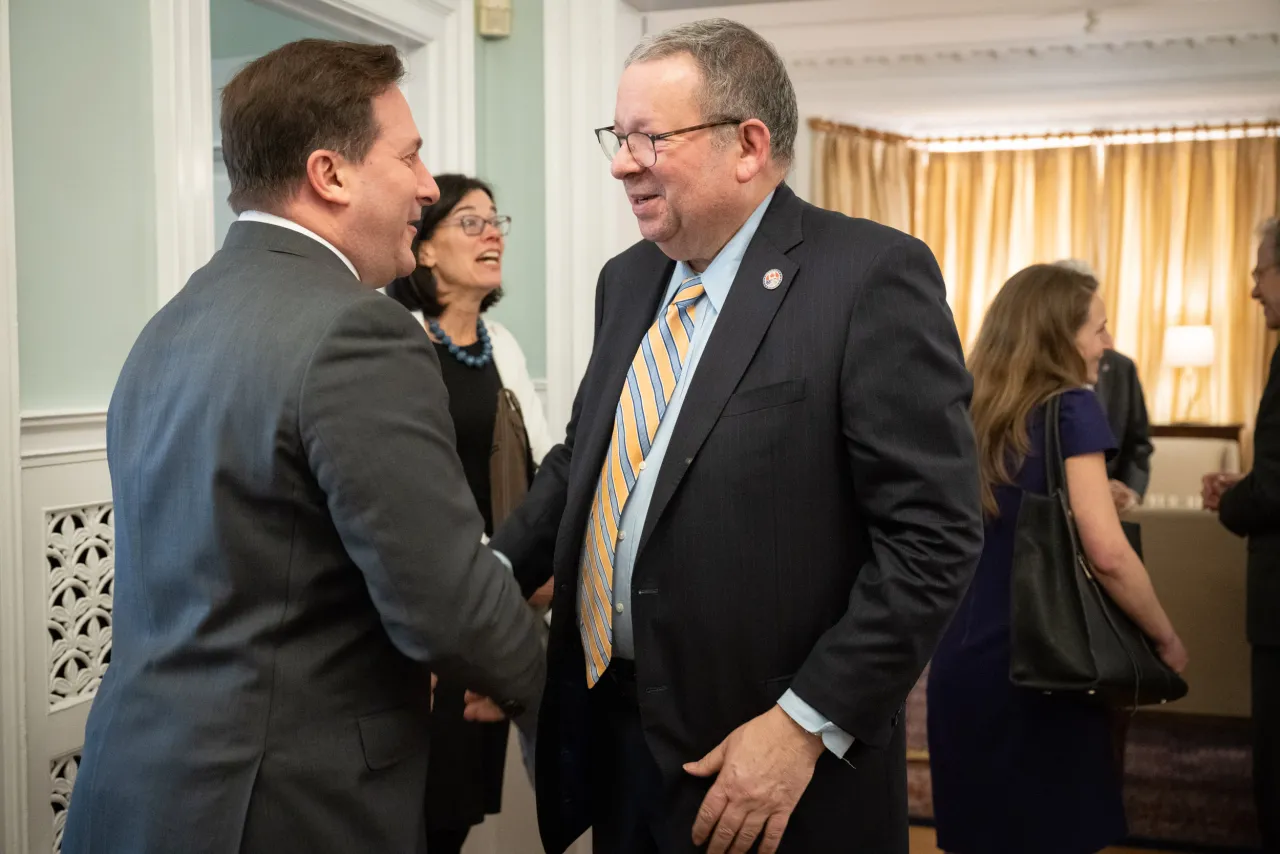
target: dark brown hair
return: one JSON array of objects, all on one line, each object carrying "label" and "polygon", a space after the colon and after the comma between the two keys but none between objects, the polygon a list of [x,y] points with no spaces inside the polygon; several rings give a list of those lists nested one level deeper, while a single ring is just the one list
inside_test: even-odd
[{"label": "dark brown hair", "polygon": [[[491,200],[496,202],[491,186],[480,179],[459,174],[443,174],[434,176],[440,193],[436,204],[423,207],[421,224],[412,245],[415,260],[421,243],[431,238],[439,226],[470,193],[477,190],[484,192]],[[430,269],[419,264],[411,276],[399,278],[389,285],[386,292],[408,309],[422,311],[425,317],[438,318],[444,313],[444,305],[439,302],[435,278]],[[501,286],[484,297],[480,307],[481,314],[487,311],[501,300],[503,292]]]},{"label": "dark brown hair", "polygon": [[1027,421],[1031,411],[1057,393],[1087,384],[1087,367],[1076,343],[1076,334],[1086,322],[1099,283],[1092,276],[1064,266],[1040,264],[1019,271],[1004,284],[988,309],[969,362],[974,384],[971,412],[978,446],[984,510],[992,517],[998,512],[993,489],[998,485],[1012,483],[1011,467],[1025,459],[1030,447]]},{"label": "dark brown hair", "polygon": [[364,161],[380,132],[373,115],[373,99],[398,83],[405,71],[393,46],[307,39],[285,45],[249,63],[224,87],[221,97],[222,151],[232,189],[227,202],[237,214],[250,208],[270,211],[295,193],[306,174],[306,161],[314,150],[330,150],[355,163]]}]

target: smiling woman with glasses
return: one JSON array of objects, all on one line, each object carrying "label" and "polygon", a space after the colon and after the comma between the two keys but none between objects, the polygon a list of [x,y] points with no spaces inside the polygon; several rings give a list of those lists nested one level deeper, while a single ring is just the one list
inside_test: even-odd
[{"label": "smiling woman with glasses", "polygon": [[[484,181],[461,175],[438,175],[439,202],[426,208],[413,247],[418,266],[412,275],[393,281],[386,293],[414,313],[436,346],[455,430],[457,449],[471,492],[485,520],[485,535],[489,537],[527,490],[536,466],[553,444],[520,347],[512,333],[482,315],[502,297],[504,244],[512,219],[498,213],[492,189]],[[508,730],[506,722],[482,723],[464,720],[465,693],[469,686],[442,676],[436,689],[432,714],[426,804],[428,850],[435,854],[458,854],[472,827],[500,811]],[[533,593],[531,604],[541,606],[550,596],[550,587]],[[501,717],[495,706],[488,709],[495,721]]]}]

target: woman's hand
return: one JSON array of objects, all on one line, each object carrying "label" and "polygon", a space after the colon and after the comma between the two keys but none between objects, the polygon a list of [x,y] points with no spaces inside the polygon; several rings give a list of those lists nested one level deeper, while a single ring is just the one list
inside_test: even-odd
[{"label": "woman's hand", "polygon": [[550,579],[535,591],[530,597],[528,601],[531,606],[535,608],[543,608],[550,605],[553,597],[554,582],[554,578]]},{"label": "woman's hand", "polygon": [[1157,643],[1156,648],[1157,653],[1161,659],[1167,665],[1176,673],[1181,674],[1188,664],[1189,656],[1179,637],[1175,633],[1171,639],[1163,643]]},{"label": "woman's hand", "polygon": [[464,719],[473,722],[493,723],[503,721],[506,717],[502,710],[493,700],[468,690],[465,695]]}]

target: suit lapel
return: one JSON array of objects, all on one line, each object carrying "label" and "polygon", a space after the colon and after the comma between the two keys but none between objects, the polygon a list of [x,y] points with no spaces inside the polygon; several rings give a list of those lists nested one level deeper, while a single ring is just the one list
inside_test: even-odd
[{"label": "suit lapel", "polygon": [[652,263],[647,263],[611,288],[621,303],[610,311],[598,334],[609,339],[596,342],[604,360],[599,387],[592,396],[594,408],[583,412],[578,434],[581,444],[575,451],[575,459],[580,452],[582,461],[567,500],[567,511],[573,519],[582,518],[584,526],[612,434],[616,410],[628,370],[643,337],[656,317],[658,305],[668,285],[674,264],[654,247]]},{"label": "suit lapel", "polygon": [[[786,254],[802,241],[801,224],[803,204],[785,184],[779,187],[744,256],[718,320],[702,354],[671,437],[646,518],[639,548],[642,552],[654,528],[754,356],[796,276],[800,265]],[[764,286],[764,275],[773,269],[782,273],[782,283],[773,291]]]}]

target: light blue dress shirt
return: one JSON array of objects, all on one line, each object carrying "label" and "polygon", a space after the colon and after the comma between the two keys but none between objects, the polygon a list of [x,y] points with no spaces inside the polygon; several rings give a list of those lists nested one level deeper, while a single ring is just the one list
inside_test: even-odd
[{"label": "light blue dress shirt", "polygon": [[[619,539],[615,553],[613,576],[614,609],[613,622],[613,656],[634,660],[634,639],[631,618],[631,583],[637,550],[645,524],[655,485],[689,387],[748,247],[773,196],[772,192],[700,275],[705,295],[696,305],[695,330],[682,372],[619,521]],[[855,740],[838,728],[789,689],[779,702],[784,711],[809,732],[822,735],[824,746],[842,757]],[[683,261],[677,263],[655,320],[662,316],[684,281],[697,274]]]}]

